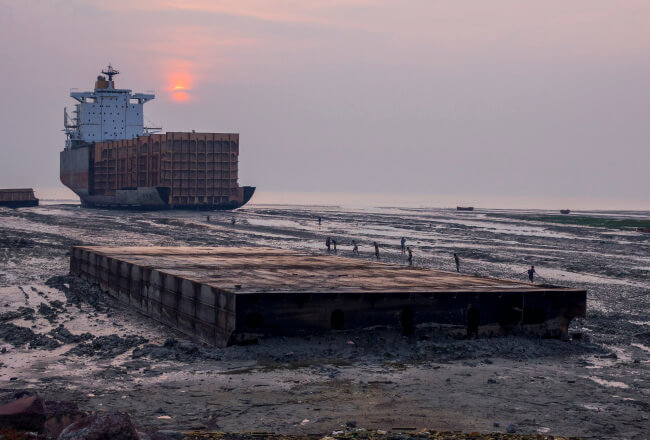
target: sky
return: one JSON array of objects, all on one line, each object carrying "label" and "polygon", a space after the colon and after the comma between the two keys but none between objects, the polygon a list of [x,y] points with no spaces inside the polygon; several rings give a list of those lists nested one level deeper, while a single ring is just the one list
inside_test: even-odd
[{"label": "sky", "polygon": [[590,199],[618,201],[631,208],[650,210],[650,1],[561,0],[373,0],[0,0],[0,187],[50,187],[59,185],[59,152],[63,147],[63,106],[73,107],[69,89],[91,90],[96,77],[109,62],[120,71],[115,86],[141,92],[155,89],[156,99],[144,105],[146,119],[168,131],[240,132],[240,183],[266,191],[346,193],[436,194],[487,197]]}]

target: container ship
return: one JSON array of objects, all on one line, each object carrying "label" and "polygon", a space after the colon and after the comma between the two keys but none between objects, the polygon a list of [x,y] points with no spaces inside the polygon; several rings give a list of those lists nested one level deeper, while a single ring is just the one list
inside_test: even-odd
[{"label": "container ship", "polygon": [[227,210],[239,208],[251,199],[256,187],[238,185],[239,133],[159,132],[161,128],[144,126],[143,105],[155,97],[154,93],[134,93],[129,89],[116,89],[113,77],[120,73],[110,65],[97,78],[93,92],[71,91],[70,96],[77,101],[71,117],[64,108],[65,149],[60,153],[60,178],[62,183],[78,195],[83,206],[104,208],[145,209],[194,209]]}]

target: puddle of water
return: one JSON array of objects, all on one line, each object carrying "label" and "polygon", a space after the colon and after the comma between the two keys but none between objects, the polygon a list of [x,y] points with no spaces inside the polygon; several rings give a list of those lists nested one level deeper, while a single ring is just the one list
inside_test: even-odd
[{"label": "puddle of water", "polygon": [[639,343],[631,343],[630,345],[640,349],[646,352],[650,353],[650,347],[647,346]]},{"label": "puddle of water", "polygon": [[616,395],[612,395],[612,397],[622,399],[620,400],[627,401],[636,401],[636,399],[627,397],[623,397]]},{"label": "puddle of water", "polygon": [[604,411],[604,407],[592,404],[584,404],[580,406],[584,407],[586,409],[593,411],[599,412]]},{"label": "puddle of water", "polygon": [[624,389],[628,389],[629,387],[628,385],[622,382],[618,381],[614,381],[602,379],[595,376],[588,376],[587,378],[601,385],[609,387],[612,387]]}]

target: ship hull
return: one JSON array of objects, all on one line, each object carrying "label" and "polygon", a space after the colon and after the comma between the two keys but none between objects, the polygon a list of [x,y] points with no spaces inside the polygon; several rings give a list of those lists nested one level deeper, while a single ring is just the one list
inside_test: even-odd
[{"label": "ship hull", "polygon": [[110,142],[91,143],[62,151],[60,157],[60,176],[62,183],[78,195],[83,206],[97,208],[157,210],[164,209],[229,210],[240,208],[251,199],[255,191],[255,187],[246,186],[242,187],[237,184],[239,139],[237,134],[199,133],[168,133],[163,135],[142,136],[129,140]]},{"label": "ship hull", "polygon": [[115,209],[156,210],[179,209],[180,210],[233,210],[239,208],[248,202],[252,196],[256,188],[254,187],[243,187],[244,191],[249,193],[249,197],[239,202],[221,203],[217,204],[199,203],[179,205],[170,205],[166,200],[169,192],[169,188],[163,187],[140,187],[132,189],[117,191],[115,197],[107,196],[79,195],[83,207],[92,208]]},{"label": "ship hull", "polygon": [[37,198],[36,200],[14,201],[0,201],[0,207],[8,207],[12,208],[27,207],[32,207],[37,206],[39,205],[39,201]]}]

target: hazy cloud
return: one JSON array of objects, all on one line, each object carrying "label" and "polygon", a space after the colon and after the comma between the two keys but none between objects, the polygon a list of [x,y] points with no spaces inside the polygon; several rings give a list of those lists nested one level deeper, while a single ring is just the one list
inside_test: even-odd
[{"label": "hazy cloud", "polygon": [[0,186],[46,186],[58,183],[58,152],[63,146],[61,107],[72,105],[69,88],[90,89],[99,70],[110,61],[121,71],[117,86],[141,90],[156,89],[157,99],[146,105],[146,116],[168,130],[235,131],[241,133],[241,182],[270,190],[478,194],[531,197],[614,197],[650,200],[648,129],[650,93],[650,8],[646,1],[615,2],[600,0],[544,1],[501,0],[464,2],[427,0],[397,1],[316,0],[162,1],[0,1]]}]

